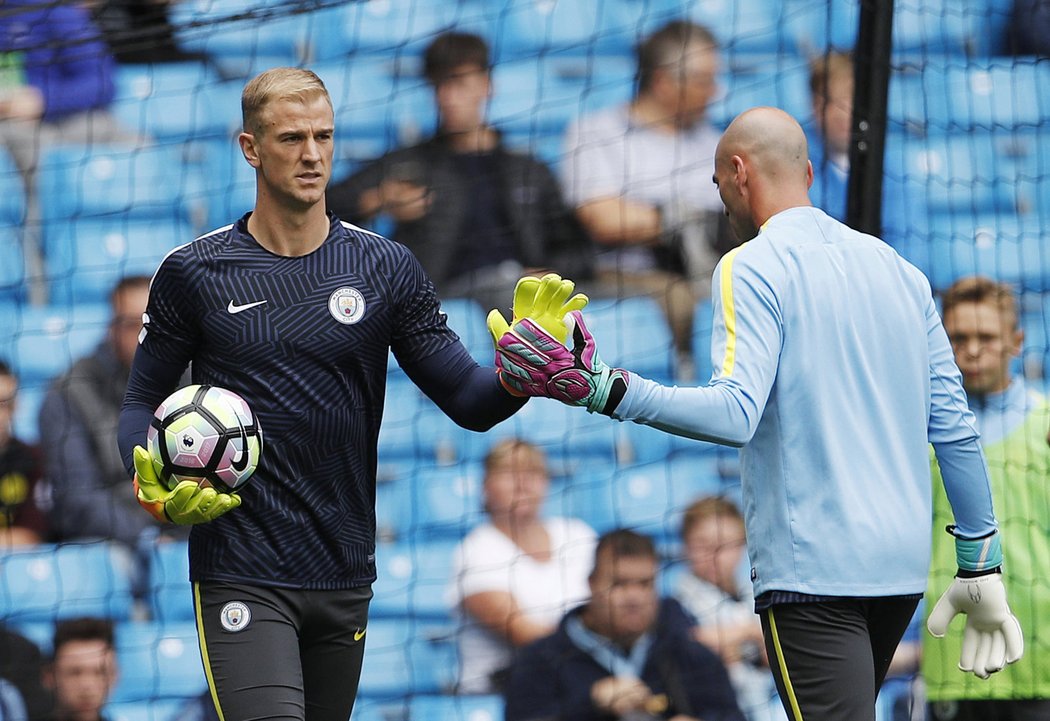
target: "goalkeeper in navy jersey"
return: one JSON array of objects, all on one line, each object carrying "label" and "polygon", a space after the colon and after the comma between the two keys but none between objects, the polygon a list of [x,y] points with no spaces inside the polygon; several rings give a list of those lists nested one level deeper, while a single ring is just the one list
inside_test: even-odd
[{"label": "goalkeeper in navy jersey", "polygon": [[[368,606],[375,577],[375,481],[378,432],[382,418],[388,351],[392,351],[406,373],[454,422],[481,432],[514,413],[524,403],[501,387],[494,369],[478,367],[446,324],[432,284],[405,247],[327,214],[324,197],[333,158],[334,113],[323,82],[310,71],[282,67],[260,74],[245,86],[242,98],[243,130],[238,140],[245,160],[256,170],[257,194],[254,210],[239,220],[172,251],[160,264],[151,284],[148,306],[120,421],[120,446],[141,504],[158,518],[191,525],[190,572],[205,670],[220,719],[269,717],[305,721],[347,721],[355,698],[366,636]],[[184,482],[171,491],[157,479],[143,446],[150,417],[192,362],[192,381],[228,388],[248,400],[265,430],[265,451],[253,481],[232,495]],[[587,299],[571,294],[571,283],[556,280],[519,283],[514,312],[545,313],[539,304],[548,303],[547,327],[564,334],[561,316]]]},{"label": "goalkeeper in navy jersey", "polygon": [[928,280],[880,239],[857,232],[812,206],[807,195],[814,177],[802,129],[794,119],[776,108],[754,108],[735,118],[719,141],[712,170],[732,229],[744,244],[723,257],[714,273],[713,377],[706,386],[670,388],[601,362],[582,313],[572,312],[572,352],[527,318],[510,324],[490,313],[490,325],[500,336],[497,363],[507,386],[524,395],[551,397],[623,420],[647,424],[678,435],[741,447],[741,474],[752,581],[766,647],[783,705],[791,721],[875,721],[875,699],[894,651],[924,591],[930,559],[932,505],[928,449],[933,444],[953,511],[957,574],[930,614],[929,632],[942,636],[954,615],[967,615],[959,667],[984,678],[1022,657],[1022,629],[1010,611],[1000,573],[1003,556],[991,499],[988,471],[949,342],[939,319]]}]

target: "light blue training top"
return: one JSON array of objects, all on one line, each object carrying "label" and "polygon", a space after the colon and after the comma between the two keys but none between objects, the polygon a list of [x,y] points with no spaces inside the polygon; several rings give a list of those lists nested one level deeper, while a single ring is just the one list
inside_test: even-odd
[{"label": "light blue training top", "polygon": [[614,417],[646,424],[683,436],[740,446],[746,526],[756,596],[771,590],[842,596],[885,596],[924,592],[930,557],[932,504],[928,443],[934,444],[961,536],[980,537],[996,529],[986,465],[958,371],[925,276],[880,239],[853,230],[813,207],[796,207],[770,217],[754,239],[724,256],[715,271],[713,287],[714,322],[712,356],[715,372],[708,386],[683,388],[663,386],[634,374]]}]

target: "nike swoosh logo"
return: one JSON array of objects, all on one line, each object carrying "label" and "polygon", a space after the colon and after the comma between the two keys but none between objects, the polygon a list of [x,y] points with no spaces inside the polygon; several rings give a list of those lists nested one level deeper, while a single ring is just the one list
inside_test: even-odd
[{"label": "nike swoosh logo", "polygon": [[365,635],[366,629],[363,628],[355,630],[354,635],[354,641],[360,641]]},{"label": "nike swoosh logo", "polygon": [[231,467],[238,473],[242,471],[247,467],[249,456],[247,449],[247,435],[243,425],[239,426],[241,442],[241,447],[236,457],[231,462]]},{"label": "nike swoosh logo", "polygon": [[240,305],[234,304],[236,303],[232,300],[228,303],[227,309],[228,313],[235,314],[266,303],[269,301],[263,300]]}]

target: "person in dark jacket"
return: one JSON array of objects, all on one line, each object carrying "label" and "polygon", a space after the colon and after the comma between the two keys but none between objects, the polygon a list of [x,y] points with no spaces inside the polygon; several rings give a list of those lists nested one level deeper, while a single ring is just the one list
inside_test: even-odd
[{"label": "person in dark jacket", "polygon": [[505,305],[519,277],[552,269],[581,281],[591,277],[593,252],[589,237],[562,197],[557,180],[546,165],[532,156],[506,148],[498,131],[486,123],[485,112],[492,89],[488,46],[482,38],[468,33],[450,32],[438,36],[425,50],[424,71],[434,93],[440,123],[436,135],[419,144],[388,153],[328,190],[328,207],[340,217],[365,226],[384,213],[396,223],[391,237],[407,246],[421,262],[442,297],[472,297],[486,309]]},{"label": "person in dark jacket", "polygon": [[658,557],[651,539],[624,529],[609,532],[600,538],[590,579],[591,601],[565,615],[557,631],[523,649],[514,662],[506,689],[506,721],[604,721],[610,719],[653,721],[657,719],[720,721],[744,721],[724,666],[714,652],[694,640],[690,630],[692,621],[676,600],[659,598],[656,589]]}]

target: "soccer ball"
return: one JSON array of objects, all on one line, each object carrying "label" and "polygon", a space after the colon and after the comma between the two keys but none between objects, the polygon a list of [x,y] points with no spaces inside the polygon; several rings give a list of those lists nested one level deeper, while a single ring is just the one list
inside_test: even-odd
[{"label": "soccer ball", "polygon": [[257,468],[263,447],[263,439],[259,421],[247,403],[238,395],[226,389],[208,385],[190,385],[176,391],[163,401],[156,411],[147,433],[147,447],[158,475],[171,490],[181,481],[191,481],[203,486],[211,485],[224,492],[232,492],[245,484]]}]

